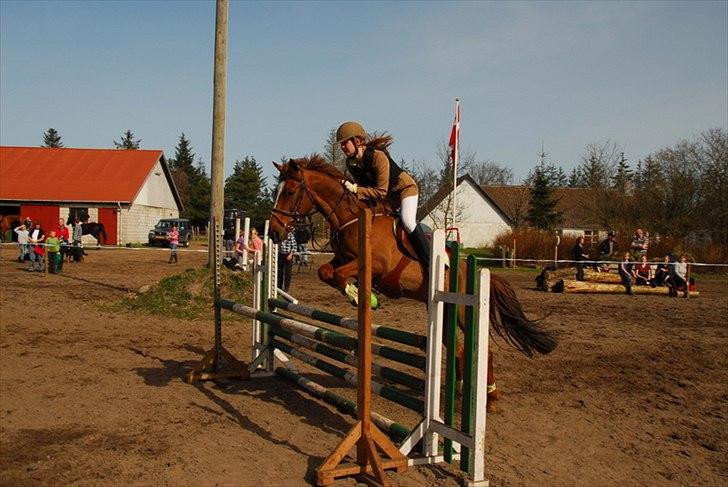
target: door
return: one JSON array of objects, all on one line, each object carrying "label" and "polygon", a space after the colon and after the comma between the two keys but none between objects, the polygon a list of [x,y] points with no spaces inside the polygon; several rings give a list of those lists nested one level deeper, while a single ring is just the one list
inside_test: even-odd
[{"label": "door", "polygon": [[98,222],[104,225],[107,236],[107,241],[103,243],[106,245],[118,245],[117,220],[117,208],[98,208]]}]

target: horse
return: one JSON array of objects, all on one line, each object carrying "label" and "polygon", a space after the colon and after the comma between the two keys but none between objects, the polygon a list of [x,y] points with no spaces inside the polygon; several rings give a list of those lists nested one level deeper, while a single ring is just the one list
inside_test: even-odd
[{"label": "horse", "polygon": [[[90,222],[83,222],[82,225],[82,235],[92,235],[97,241],[100,245],[105,245],[107,240],[107,236],[104,225],[102,223]],[[103,237],[103,239],[100,238]]]},{"label": "horse", "polygon": [[[7,232],[19,226],[21,223],[19,215],[2,215],[0,218],[0,241],[4,241],[6,236]],[[10,238],[11,242],[13,239],[12,234]]]},{"label": "horse", "polygon": [[[280,182],[270,220],[269,235],[274,242],[280,242],[309,216],[319,211],[328,222],[332,230],[331,246],[335,256],[318,269],[318,279],[344,293],[350,279],[355,279],[358,271],[358,215],[364,206],[372,208],[374,215],[372,226],[372,286],[390,299],[404,297],[427,303],[429,275],[411,251],[407,251],[395,232],[397,220],[381,201],[375,204],[363,202],[343,187],[342,180],[348,179],[344,174],[317,154],[291,160],[282,164],[273,163],[280,173]],[[513,289],[507,281],[496,275],[491,275],[490,300],[491,328],[510,345],[531,358],[536,353],[544,355],[554,350],[558,342],[556,335],[542,328],[539,323],[526,317]],[[488,354],[488,404],[498,398],[492,364],[492,353]],[[459,341],[456,352],[458,381],[462,380],[464,349]],[[465,289],[465,262],[460,262],[459,289]],[[461,329],[465,326],[463,307],[458,308],[458,322]],[[399,232],[403,237],[407,232]]]}]

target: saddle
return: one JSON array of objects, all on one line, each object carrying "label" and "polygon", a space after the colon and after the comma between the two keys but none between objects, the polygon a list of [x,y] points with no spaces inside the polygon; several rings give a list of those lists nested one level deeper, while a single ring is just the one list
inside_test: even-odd
[{"label": "saddle", "polygon": [[[392,229],[398,248],[402,254],[402,257],[393,270],[386,274],[375,284],[375,288],[384,287],[400,289],[401,293],[400,279],[402,274],[409,264],[413,262],[420,262],[419,256],[415,250],[408,234],[401,222],[399,215],[395,214]],[[426,227],[428,238],[431,238],[432,230],[428,227]]]}]

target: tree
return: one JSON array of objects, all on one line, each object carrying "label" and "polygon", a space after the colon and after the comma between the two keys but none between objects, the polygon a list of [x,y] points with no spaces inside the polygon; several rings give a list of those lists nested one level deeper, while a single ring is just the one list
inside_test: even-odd
[{"label": "tree", "polygon": [[511,169],[491,161],[476,162],[471,168],[469,174],[481,186],[493,186],[497,185],[504,186],[512,184],[514,175]]},{"label": "tree", "polygon": [[182,212],[181,217],[190,219],[192,225],[201,227],[206,225],[209,219],[209,212],[211,189],[211,185],[202,162],[194,163],[194,155],[190,142],[182,132],[175,150],[175,157],[168,161],[172,175],[184,208]]},{"label": "tree", "polygon": [[541,230],[550,230],[559,224],[563,222],[563,213],[556,210],[556,202],[552,196],[548,178],[543,169],[543,159],[541,163],[533,171],[533,183],[530,192],[530,206],[527,219],[531,226]]},{"label": "tree", "polygon": [[120,142],[112,141],[117,149],[132,150],[139,149],[140,145],[141,139],[134,140],[134,135],[131,130],[127,130],[123,135]]},{"label": "tree", "polygon": [[346,172],[345,155],[342,150],[340,143],[337,142],[336,137],[337,129],[333,128],[330,131],[325,143],[323,156],[328,163],[333,165],[343,172]]},{"label": "tree", "polygon": [[563,187],[567,185],[568,179],[565,172],[562,167],[558,166],[551,162],[547,163],[546,161],[549,153],[545,151],[542,144],[541,150],[538,155],[540,161],[538,166],[530,171],[523,183],[527,186],[533,186],[537,170],[540,174],[540,176],[544,177],[548,186],[553,187]]},{"label": "tree", "polygon": [[591,188],[607,188],[615,174],[618,162],[623,152],[615,143],[607,139],[604,143],[591,143],[587,145],[585,149],[586,153],[581,158],[581,162],[578,168],[579,178],[579,186]]},{"label": "tree", "polygon": [[632,187],[632,183],[633,175],[623,151],[620,156],[614,177],[612,179],[612,188],[625,195],[631,191]]},{"label": "tree", "polygon": [[246,156],[243,160],[236,160],[232,174],[225,180],[225,204],[227,208],[237,208],[245,211],[253,226],[261,227],[270,214],[272,200],[267,187],[266,179],[263,175],[262,168],[253,157]]},{"label": "tree", "polygon": [[61,141],[61,137],[58,133],[54,128],[49,128],[43,135],[43,145],[40,147],[55,148],[60,148],[65,147]]}]

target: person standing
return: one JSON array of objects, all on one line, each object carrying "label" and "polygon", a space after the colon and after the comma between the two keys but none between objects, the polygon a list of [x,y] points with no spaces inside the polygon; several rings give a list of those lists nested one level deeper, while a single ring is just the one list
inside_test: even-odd
[{"label": "person standing", "polygon": [[626,294],[631,295],[633,294],[632,288],[633,270],[633,265],[631,261],[631,256],[629,252],[626,252],[624,256],[624,261],[620,262],[618,270],[621,280],[622,285],[626,288]]},{"label": "person standing", "polygon": [[359,122],[349,121],[339,126],[336,135],[337,142],[346,156],[346,166],[355,182],[343,180],[342,183],[347,190],[363,201],[388,203],[394,210],[399,209],[401,221],[408,234],[421,263],[425,269],[429,269],[430,257],[430,244],[421,224],[416,222],[416,213],[418,205],[418,186],[412,177],[395,163],[387,150],[393,141],[392,137],[386,134],[374,137],[370,137]]},{"label": "person standing", "polygon": [[82,247],[82,242],[83,230],[82,223],[78,217],[75,217],[72,232],[72,244],[78,247]]},{"label": "person standing", "polygon": [[44,257],[45,252],[42,244],[45,239],[45,234],[39,222],[36,222],[32,231],[31,230],[29,235],[30,251],[30,258],[29,271],[32,272],[36,266],[39,272],[43,271]]},{"label": "person standing", "polygon": [[576,261],[576,281],[584,281],[584,264],[580,262],[590,259],[589,255],[586,254],[583,246],[584,240],[584,236],[577,237],[576,243],[572,251],[573,255],[573,260]]},{"label": "person standing", "polygon": [[615,253],[617,249],[616,242],[614,241],[615,233],[614,231],[609,231],[606,239],[601,242],[597,248],[599,259],[602,263],[601,270],[605,272],[609,272],[609,266],[608,261],[612,260]]},{"label": "person standing", "polygon": [[647,256],[648,247],[649,243],[649,239],[644,233],[643,228],[638,228],[636,231],[631,244],[631,249],[635,260],[640,260],[643,255]]},{"label": "person standing", "polygon": [[60,240],[57,236],[55,230],[50,230],[48,237],[46,239],[46,256],[47,254],[49,272],[53,274],[58,273],[59,271],[58,261],[60,260]]},{"label": "person standing", "polygon": [[278,248],[277,283],[278,288],[282,289],[283,291],[288,292],[290,285],[292,275],[294,254],[296,250],[297,244],[294,233],[292,232],[288,232],[286,239],[281,242]]},{"label": "person standing", "polygon": [[19,252],[18,262],[22,263],[29,254],[29,232],[24,223],[14,229],[14,231],[17,235],[17,239],[19,248]]},{"label": "person standing", "polygon": [[168,231],[167,236],[170,246],[170,255],[169,259],[168,264],[172,264],[173,259],[176,264],[178,261],[177,253],[177,249],[179,242],[179,232],[176,223],[172,223],[172,228]]},{"label": "person standing", "polygon": [[59,253],[59,257],[57,267],[58,272],[61,272],[62,270],[64,258],[64,254],[69,254],[70,234],[68,228],[65,223],[63,218],[60,218],[56,231],[56,235],[60,242],[61,247]]}]

